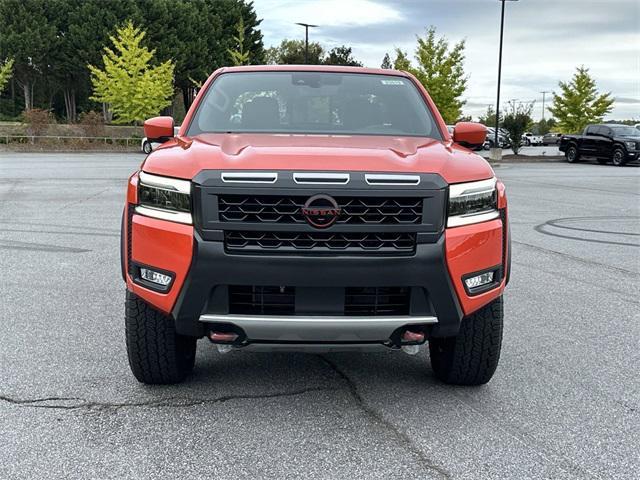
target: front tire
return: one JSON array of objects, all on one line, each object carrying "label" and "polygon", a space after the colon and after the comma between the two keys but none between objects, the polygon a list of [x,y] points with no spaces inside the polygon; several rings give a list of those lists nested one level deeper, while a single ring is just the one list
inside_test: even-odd
[{"label": "front tire", "polygon": [[145,141],[143,145],[142,149],[145,154],[150,154],[152,151],[152,144],[147,141]]},{"label": "front tire", "polygon": [[565,156],[566,156],[566,160],[570,163],[576,163],[579,159],[579,153],[576,147],[574,146],[570,146],[567,150]]},{"label": "front tire", "polygon": [[432,368],[437,378],[448,384],[472,386],[485,384],[492,378],[498,365],[501,349],[503,329],[503,301],[501,296],[462,321],[458,335],[454,337],[442,338],[430,338],[429,343],[430,355]]},{"label": "front tire", "polygon": [[194,367],[197,338],[178,335],[175,331],[175,327],[173,319],[152,307],[128,290],[126,294],[125,319],[126,342],[129,364],[132,372],[139,382],[147,384],[171,384],[183,381]]},{"label": "front tire", "polygon": [[625,165],[626,161],[625,156],[625,151],[620,148],[616,148],[613,153],[612,162],[613,160],[613,165],[618,166],[620,167]]}]

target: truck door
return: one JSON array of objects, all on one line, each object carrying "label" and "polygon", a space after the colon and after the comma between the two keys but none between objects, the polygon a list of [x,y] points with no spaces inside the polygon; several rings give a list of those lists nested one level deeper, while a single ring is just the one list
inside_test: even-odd
[{"label": "truck door", "polygon": [[603,158],[611,158],[613,151],[613,131],[608,127],[602,126],[598,128],[598,132],[597,149],[596,156]]},{"label": "truck door", "polygon": [[596,156],[597,148],[597,143],[598,139],[597,132],[598,126],[589,126],[585,132],[585,135],[583,136],[580,148],[580,153],[585,156]]}]

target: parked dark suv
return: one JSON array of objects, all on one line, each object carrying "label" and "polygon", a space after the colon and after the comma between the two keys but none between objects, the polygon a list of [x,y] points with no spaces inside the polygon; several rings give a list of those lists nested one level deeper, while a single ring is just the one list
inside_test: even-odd
[{"label": "parked dark suv", "polygon": [[595,158],[599,163],[604,164],[610,161],[617,166],[622,166],[629,162],[638,160],[640,156],[640,132],[635,128],[630,126],[610,124],[590,125],[586,127],[582,135],[566,135],[561,138],[559,149],[564,152],[568,162],[573,163],[578,161],[583,157]]}]

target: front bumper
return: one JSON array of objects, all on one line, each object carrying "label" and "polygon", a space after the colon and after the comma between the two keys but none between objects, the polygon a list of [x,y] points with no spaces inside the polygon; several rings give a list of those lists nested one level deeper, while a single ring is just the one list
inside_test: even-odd
[{"label": "front bumper", "polygon": [[[230,255],[226,253],[222,242],[204,241],[196,231],[194,254],[191,269],[172,311],[178,332],[193,335],[203,335],[207,326],[199,320],[202,314],[228,315],[228,304],[225,290],[217,287],[232,285],[280,285],[315,291],[321,296],[326,292],[348,287],[373,287],[406,286],[417,290],[409,315],[424,317],[437,317],[437,323],[431,327],[431,335],[447,336],[456,334],[464,313],[457,298],[445,264],[444,235],[434,244],[419,244],[415,255],[408,257],[370,257],[345,255],[332,257],[296,256]],[[307,315],[310,311],[303,306],[296,309],[296,315]],[[273,338],[250,338],[251,341],[273,340]],[[358,341],[372,341],[372,337],[366,336]],[[329,302],[331,295],[327,295],[323,302]],[[389,340],[387,336],[376,340],[381,341]],[[327,341],[328,333],[323,335],[323,341]],[[406,324],[415,324],[410,319]],[[434,324],[430,320],[424,324]]]},{"label": "front bumper", "polygon": [[[399,333],[410,326],[432,337],[447,337],[456,335],[464,318],[501,295],[508,279],[510,253],[505,196],[501,190],[499,205],[502,214],[499,219],[448,229],[435,226],[432,232],[419,233],[414,254],[404,256],[377,256],[360,254],[310,255],[239,253],[225,250],[224,236],[214,228],[207,230],[135,214],[132,205],[137,202],[133,176],[129,191],[129,205],[123,231],[123,271],[128,289],[150,304],[174,318],[178,334],[201,337],[213,330],[238,332],[245,345],[348,345],[386,345],[397,342]],[[399,287],[411,289],[410,304],[406,314],[390,317],[378,316],[350,317],[340,300],[348,288],[375,288]],[[230,289],[235,286],[255,286],[290,288],[296,291],[295,313],[285,316],[263,315],[248,317],[230,309]],[[155,291],[134,280],[135,264],[153,267],[174,274],[170,290],[163,292]],[[472,273],[495,269],[498,281],[485,291],[470,293],[464,287],[464,279]]]},{"label": "front bumper", "polygon": [[[230,255],[225,251],[223,242],[203,240],[191,226],[181,225],[133,214],[129,223],[132,235],[131,260],[137,263],[154,266],[176,274],[171,290],[165,293],[155,292],[133,281],[130,274],[126,274],[128,288],[155,307],[172,315],[178,332],[185,335],[204,336],[214,324],[241,327],[250,343],[330,342],[335,343],[384,343],[400,327],[419,325],[428,335],[443,337],[456,335],[463,318],[499,296],[505,287],[508,265],[503,270],[503,279],[495,288],[478,295],[469,295],[465,290],[462,278],[466,275],[508,262],[508,240],[501,219],[447,230],[435,243],[418,244],[415,255],[406,257],[374,257],[345,255],[326,257],[281,255]],[[410,286],[413,294],[410,314],[406,317],[352,319],[341,317],[342,324],[336,324],[337,318],[324,317],[325,322],[287,323],[299,320],[298,315],[310,317],[309,312],[299,312],[288,319],[263,317],[259,319],[235,318],[229,314],[228,300],[224,285],[283,285],[315,290],[321,298],[325,289],[352,287]]]},{"label": "front bumper", "polygon": [[217,326],[223,324],[232,325],[241,331],[247,340],[254,342],[285,344],[331,343],[344,344],[377,343],[393,338],[395,333],[411,327],[420,329],[437,323],[437,318],[433,316],[393,316],[385,317],[331,316],[325,315],[265,316],[203,314],[199,321]]}]

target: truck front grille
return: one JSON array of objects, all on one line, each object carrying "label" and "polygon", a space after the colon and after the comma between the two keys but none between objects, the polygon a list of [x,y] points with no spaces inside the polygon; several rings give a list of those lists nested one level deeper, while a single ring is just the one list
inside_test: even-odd
[{"label": "truck front grille", "polygon": [[295,312],[295,289],[291,287],[261,286],[229,286],[229,305],[231,314],[252,315],[293,315]]},{"label": "truck front grille", "polygon": [[230,252],[255,252],[294,253],[308,252],[315,253],[365,253],[414,254],[416,246],[416,234],[408,232],[397,233],[393,232],[372,233],[366,232],[359,233],[341,232],[265,232],[243,231],[225,231],[225,249]]},{"label": "truck front grille", "polygon": [[[246,223],[295,224],[302,224],[306,221],[302,213],[302,209],[309,196],[283,196],[265,195],[257,196],[235,195],[219,195],[218,200],[219,215],[222,222]],[[334,197],[341,211],[336,224],[389,225],[418,224],[422,222],[423,198],[347,197]]]},{"label": "truck front grille", "polygon": [[410,287],[347,287],[345,295],[345,315],[356,316],[390,316],[409,315],[410,311]]},{"label": "truck front grille", "polygon": [[[295,315],[296,306],[295,305],[296,291],[295,287],[261,286],[229,286],[229,310],[230,314],[247,315]],[[410,295],[411,289],[407,287],[346,287],[344,295],[344,316],[393,316],[410,315]]]}]

